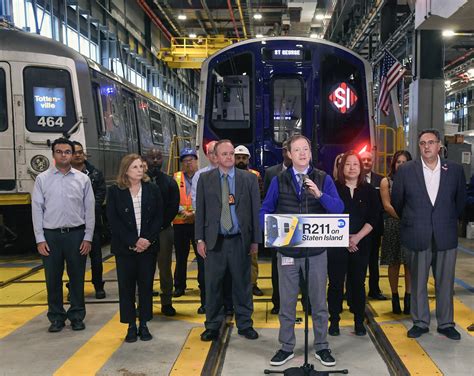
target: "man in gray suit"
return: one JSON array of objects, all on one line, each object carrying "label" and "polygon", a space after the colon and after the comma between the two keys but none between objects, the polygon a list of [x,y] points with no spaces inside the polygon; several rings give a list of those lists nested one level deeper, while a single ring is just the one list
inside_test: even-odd
[{"label": "man in gray suit", "polygon": [[243,170],[235,169],[234,148],[230,140],[221,140],[215,145],[214,150],[216,154],[218,168],[201,174],[197,187],[195,229],[195,237],[199,254],[205,259],[206,303],[206,330],[200,335],[203,341],[217,340],[219,327],[224,319],[223,298],[223,282],[226,269],[230,271],[232,279],[232,291],[234,299],[235,316],[239,334],[244,336],[248,339],[257,339],[259,334],[252,328],[253,322],[251,318],[253,311],[251,276],[251,254],[258,252],[258,244],[261,240],[261,235],[258,219],[258,214],[260,207],[260,197],[257,178],[254,174]]},{"label": "man in gray suit", "polygon": [[408,249],[407,258],[412,280],[411,293],[411,313],[414,325],[407,333],[409,338],[417,338],[429,331],[430,316],[427,287],[430,266],[432,267],[435,283],[437,331],[450,339],[460,340],[460,333],[456,330],[453,315],[453,286],[458,242],[457,231],[457,223],[465,205],[466,193],[465,177],[461,166],[448,160],[441,160],[438,154],[441,146],[439,131],[432,129],[422,130],[418,138],[421,158],[408,162],[400,168],[396,175],[392,191],[392,204],[401,219],[401,244]]}]

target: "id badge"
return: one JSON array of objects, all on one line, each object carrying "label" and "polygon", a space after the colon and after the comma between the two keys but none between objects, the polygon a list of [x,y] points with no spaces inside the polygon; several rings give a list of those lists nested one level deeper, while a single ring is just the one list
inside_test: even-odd
[{"label": "id badge", "polygon": [[235,205],[235,198],[233,194],[229,194],[229,198],[228,201],[229,205]]},{"label": "id badge", "polygon": [[283,266],[287,266],[294,265],[294,258],[290,257],[281,256],[281,265]]}]

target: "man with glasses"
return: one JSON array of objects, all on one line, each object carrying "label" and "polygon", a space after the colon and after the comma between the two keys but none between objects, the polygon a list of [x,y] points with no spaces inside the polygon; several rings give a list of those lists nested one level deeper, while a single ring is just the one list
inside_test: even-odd
[{"label": "man with glasses", "polygon": [[[84,281],[86,258],[91,249],[91,243],[93,238],[95,219],[94,209],[95,205],[94,195],[90,179],[84,174],[70,166],[74,151],[74,145],[69,139],[61,138],[55,140],[52,145],[54,167],[38,175],[35,181],[32,197],[32,217],[38,252],[41,254],[45,271],[48,299],[48,318],[51,323],[48,332],[59,332],[64,328],[66,319],[70,319],[72,330],[81,330],[85,329],[84,319],[85,315],[84,288]],[[65,260],[70,284],[71,302],[68,311],[64,311],[63,302],[62,278],[64,269]]]},{"label": "man with glasses", "polygon": [[[101,248],[102,219],[102,206],[105,200],[106,194],[106,185],[104,177],[101,171],[99,170],[86,159],[86,155],[83,147],[81,143],[77,141],[73,141],[74,147],[73,157],[71,163],[73,168],[87,175],[91,181],[95,199],[95,225],[91,251],[89,254],[91,261],[92,283],[94,287],[96,299],[103,299],[107,296],[104,289],[102,255]],[[66,285],[69,289],[69,284]]]},{"label": "man with glasses", "polygon": [[411,276],[411,314],[414,326],[407,333],[408,338],[417,338],[429,331],[430,315],[427,287],[430,266],[431,265],[435,282],[437,331],[452,340],[460,340],[460,334],[455,328],[453,313],[453,289],[458,240],[457,231],[458,219],[464,208],[466,197],[466,183],[462,167],[452,161],[441,159],[438,154],[441,146],[439,131],[427,128],[420,133],[418,140],[421,158],[405,163],[397,172],[392,190],[392,205],[401,219],[401,243],[407,250],[407,258]]}]

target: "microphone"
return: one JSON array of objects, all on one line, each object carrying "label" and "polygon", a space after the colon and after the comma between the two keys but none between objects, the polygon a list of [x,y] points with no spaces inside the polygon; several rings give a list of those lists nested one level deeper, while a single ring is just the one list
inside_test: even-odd
[{"label": "microphone", "polygon": [[309,185],[307,184],[307,180],[310,180],[309,176],[306,174],[304,174],[302,178],[303,182],[303,185],[302,185],[304,189],[308,189]]}]

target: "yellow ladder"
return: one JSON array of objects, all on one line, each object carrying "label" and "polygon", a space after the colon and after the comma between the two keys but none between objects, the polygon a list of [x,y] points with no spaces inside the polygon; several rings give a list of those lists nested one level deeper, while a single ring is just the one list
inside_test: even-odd
[{"label": "yellow ladder", "polygon": [[178,171],[179,171],[180,146],[180,141],[190,140],[192,145],[194,138],[192,137],[186,137],[178,136],[174,135],[171,142],[170,151],[168,158],[167,169],[167,175],[171,175]]},{"label": "yellow ladder", "polygon": [[395,129],[386,125],[378,125],[376,128],[376,135],[377,145],[375,159],[375,168],[377,172],[385,176],[388,174],[391,161],[396,151],[400,150],[405,148],[404,128],[400,126]]}]

